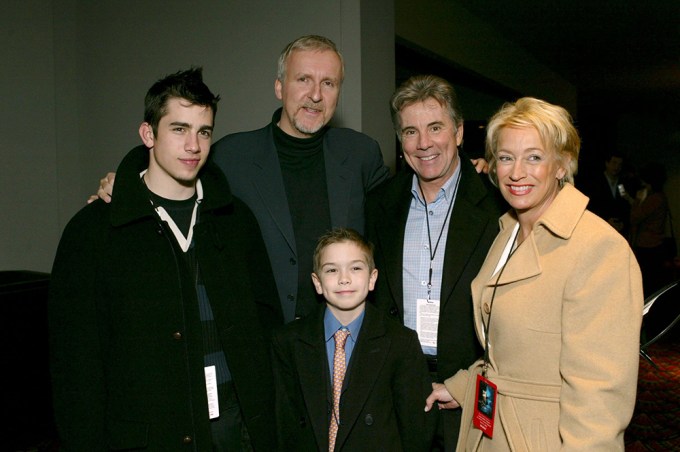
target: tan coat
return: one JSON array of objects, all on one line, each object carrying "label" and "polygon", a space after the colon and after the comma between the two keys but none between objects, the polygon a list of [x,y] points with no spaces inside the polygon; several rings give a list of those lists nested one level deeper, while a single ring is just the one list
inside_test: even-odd
[{"label": "tan coat", "polygon": [[604,451],[624,449],[623,433],[631,418],[635,401],[638,368],[639,334],[642,316],[643,296],[639,267],[625,239],[601,219],[585,209],[588,199],[568,183],[535,225],[531,234],[513,253],[503,272],[491,307],[493,288],[498,277],[492,275],[517,222],[511,211],[500,219],[500,231],[472,287],[476,329],[479,341],[484,345],[482,321],[488,322],[488,311],[491,306],[489,379],[499,386],[493,440],[484,437],[471,423],[474,404],[475,374],[479,372],[481,361],[445,381],[446,388],[463,405],[463,421],[457,450],[511,451]]}]

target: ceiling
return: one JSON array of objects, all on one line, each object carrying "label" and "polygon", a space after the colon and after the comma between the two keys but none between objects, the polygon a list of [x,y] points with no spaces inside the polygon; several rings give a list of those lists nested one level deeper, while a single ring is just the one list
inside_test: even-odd
[{"label": "ceiling", "polygon": [[465,8],[488,23],[510,40],[521,46],[538,60],[575,85],[581,99],[584,94],[601,98],[625,96],[630,99],[680,102],[680,0],[631,1],[627,0],[520,0],[516,1],[498,0],[456,0]]}]

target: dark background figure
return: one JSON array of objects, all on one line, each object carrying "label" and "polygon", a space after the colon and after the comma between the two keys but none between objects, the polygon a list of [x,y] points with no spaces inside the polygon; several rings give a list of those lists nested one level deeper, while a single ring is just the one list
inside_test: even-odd
[{"label": "dark background figure", "polygon": [[578,178],[577,187],[590,198],[588,209],[605,220],[620,233],[627,237],[629,232],[630,205],[623,196],[631,189],[630,184],[626,179],[624,170],[626,162],[622,154],[614,151],[608,154],[604,161],[604,172],[592,174],[588,177]]},{"label": "dark background figure", "polygon": [[670,281],[671,273],[665,264],[669,257],[664,242],[669,213],[669,207],[667,197],[663,190],[666,179],[666,172],[664,166],[658,162],[651,162],[644,165],[639,171],[640,187],[637,191],[635,198],[627,197],[631,205],[630,221],[631,225],[631,245],[634,251],[642,272],[645,298]]}]

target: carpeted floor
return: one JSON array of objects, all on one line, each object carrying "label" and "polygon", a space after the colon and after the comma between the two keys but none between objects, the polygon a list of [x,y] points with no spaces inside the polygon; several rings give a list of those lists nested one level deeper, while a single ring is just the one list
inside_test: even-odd
[{"label": "carpeted floor", "polygon": [[625,434],[626,452],[664,451],[680,451],[680,341],[654,343],[648,350],[650,356],[660,369],[656,369],[644,359],[640,359],[637,400],[632,420]]}]

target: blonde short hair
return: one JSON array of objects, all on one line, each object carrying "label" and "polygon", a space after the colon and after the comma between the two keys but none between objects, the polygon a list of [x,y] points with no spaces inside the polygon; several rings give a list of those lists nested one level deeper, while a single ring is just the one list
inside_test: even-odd
[{"label": "blonde short hair", "polygon": [[512,103],[506,103],[501,108],[491,119],[487,127],[485,158],[489,165],[489,176],[494,185],[498,184],[496,171],[499,131],[506,127],[532,127],[536,129],[546,150],[553,152],[558,162],[565,170],[565,175],[560,181],[560,186],[567,182],[574,184],[574,176],[577,172],[580,147],[580,139],[571,116],[565,108],[531,97],[523,97]]}]

